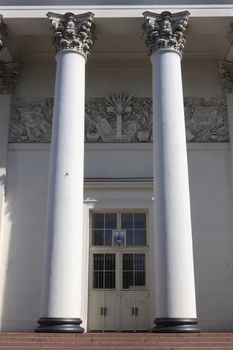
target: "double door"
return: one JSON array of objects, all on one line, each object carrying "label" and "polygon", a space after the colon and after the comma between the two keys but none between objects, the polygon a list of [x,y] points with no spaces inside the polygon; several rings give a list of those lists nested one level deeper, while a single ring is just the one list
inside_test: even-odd
[{"label": "double door", "polygon": [[146,259],[147,253],[144,251],[132,251],[112,249],[107,253],[93,251],[91,255],[91,279],[90,283],[91,285],[89,299],[89,331],[146,331],[148,328],[148,293],[146,283]]}]

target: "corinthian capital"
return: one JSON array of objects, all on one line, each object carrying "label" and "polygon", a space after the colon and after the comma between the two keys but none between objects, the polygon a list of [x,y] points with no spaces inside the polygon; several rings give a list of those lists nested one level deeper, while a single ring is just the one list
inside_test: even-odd
[{"label": "corinthian capital", "polygon": [[87,56],[89,55],[89,52],[95,38],[94,35],[94,28],[93,19],[94,15],[90,12],[83,14],[79,15],[75,15],[72,13],[67,13],[63,15],[50,12],[46,15],[49,19],[51,24],[51,28],[54,33],[53,42],[55,46],[56,51],[58,52],[61,50],[70,49],[75,50]]},{"label": "corinthian capital", "polygon": [[7,63],[0,61],[0,94],[10,94],[12,91],[17,82],[19,74],[19,64],[14,62],[9,62]]},{"label": "corinthian capital", "polygon": [[148,12],[143,13],[145,20],[143,27],[145,32],[145,43],[149,50],[150,55],[156,51],[160,49],[173,49],[177,51],[182,54],[186,41],[184,37],[184,33],[186,29],[188,22],[188,18],[190,14],[188,11],[181,12],[172,14],[171,12],[165,11],[160,14]]},{"label": "corinthian capital", "polygon": [[220,61],[219,65],[219,69],[226,93],[233,93],[233,62],[229,61]]},{"label": "corinthian capital", "polygon": [[7,27],[3,22],[3,17],[4,16],[0,15],[0,51],[7,45],[10,39],[7,33]]}]

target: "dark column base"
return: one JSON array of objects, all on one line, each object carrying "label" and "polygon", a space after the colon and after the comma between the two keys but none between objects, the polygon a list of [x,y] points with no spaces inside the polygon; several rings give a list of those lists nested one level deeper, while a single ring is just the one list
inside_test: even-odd
[{"label": "dark column base", "polygon": [[152,330],[152,332],[163,333],[200,333],[200,330],[197,325],[199,321],[195,318],[157,318],[154,320],[155,326]]},{"label": "dark column base", "polygon": [[80,318],[40,318],[38,321],[39,325],[35,330],[35,332],[46,333],[82,333],[85,331],[84,330],[80,325],[82,322]]}]

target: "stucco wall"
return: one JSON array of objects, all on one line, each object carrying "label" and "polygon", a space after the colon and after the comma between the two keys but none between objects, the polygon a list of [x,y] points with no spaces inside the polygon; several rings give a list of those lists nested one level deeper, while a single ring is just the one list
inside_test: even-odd
[{"label": "stucco wall", "polygon": [[[3,330],[32,330],[39,315],[43,252],[44,227],[46,208],[47,182],[49,153],[47,145],[39,149],[35,144],[34,149],[30,146],[20,147],[11,146],[8,157],[7,200],[5,211],[5,219],[2,237],[1,252],[2,304]],[[198,315],[203,331],[233,331],[233,308],[232,304],[233,286],[233,248],[232,221],[231,217],[232,207],[231,177],[229,163],[229,148],[227,144],[219,145],[190,145],[188,147],[194,247]],[[86,175],[90,177],[96,176],[105,177],[105,169],[108,168],[108,176],[116,177],[121,175],[116,168],[124,169],[123,176],[152,176],[152,147],[141,145],[134,150],[132,145],[125,158],[125,146],[121,149],[114,149],[100,151],[98,157],[99,169],[97,175],[93,162],[93,150],[87,150],[85,162],[86,168]],[[88,198],[97,199],[95,192],[88,190]],[[136,165],[127,161],[131,156],[137,160]],[[143,174],[141,167],[146,158],[147,166],[143,165]],[[109,167],[112,163],[116,163],[116,167]]]},{"label": "stucco wall", "polygon": [[[151,66],[148,58],[148,63],[145,68],[141,67],[130,67],[129,62],[124,68],[94,68],[91,66],[87,66],[86,75],[86,97],[103,97],[120,91],[142,97],[151,97],[152,93],[151,70]],[[218,97],[223,95],[222,86],[217,62],[192,62],[188,63],[184,62],[182,65],[184,96],[203,97]],[[33,65],[23,65],[15,94],[16,97],[54,97],[55,72],[55,65],[46,67]]]},{"label": "stucco wall", "polygon": [[[9,145],[6,191],[6,202],[4,216],[4,223],[1,237],[0,268],[0,300],[2,320],[2,330],[33,330],[39,317],[43,257],[49,154],[49,145],[13,145]],[[232,304],[233,286],[233,252],[232,193],[229,144],[189,144],[188,149],[192,215],[195,265],[198,314],[203,331],[233,331],[233,308]],[[91,178],[100,177],[152,177],[152,148],[150,144],[128,144],[94,145],[88,144],[86,148],[85,159],[85,177]],[[141,97],[151,97],[151,68],[149,62],[147,67],[135,68],[128,66],[124,69],[116,68],[110,69],[87,67],[86,92],[87,97],[102,97],[121,91]],[[184,95],[195,97],[219,97],[223,95],[217,64],[212,62],[196,63],[183,63],[183,75]],[[55,66],[42,67],[26,65],[22,67],[21,76],[14,97],[53,97],[54,91]],[[96,192],[88,189],[86,197],[98,200]],[[148,198],[152,198],[152,187],[150,193]],[[118,191],[118,197],[123,192]]]}]

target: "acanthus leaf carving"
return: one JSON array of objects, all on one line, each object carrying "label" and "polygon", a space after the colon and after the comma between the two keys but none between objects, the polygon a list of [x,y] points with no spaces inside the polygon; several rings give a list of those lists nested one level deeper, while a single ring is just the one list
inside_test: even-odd
[{"label": "acanthus leaf carving", "polygon": [[0,51],[7,46],[8,42],[10,41],[10,37],[9,37],[7,32],[7,28],[6,23],[5,25],[3,21],[3,17],[0,13]]},{"label": "acanthus leaf carving", "polygon": [[185,11],[173,14],[167,11],[165,11],[160,14],[149,12],[144,12],[145,21],[143,26],[146,46],[149,50],[149,54],[152,55],[156,51],[160,49],[173,49],[181,54],[182,54],[186,41],[184,36],[188,23],[188,18],[190,14],[188,11]]},{"label": "acanthus leaf carving", "polygon": [[51,27],[54,33],[53,40],[54,45],[57,52],[67,49],[75,50],[81,53],[86,57],[90,54],[90,49],[94,42],[95,37],[94,32],[95,24],[94,26],[93,20],[94,14],[90,12],[78,15],[74,15],[73,13],[66,13],[63,15],[50,12],[47,15],[50,21]]}]

